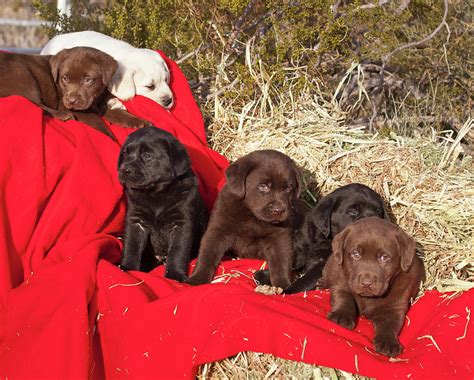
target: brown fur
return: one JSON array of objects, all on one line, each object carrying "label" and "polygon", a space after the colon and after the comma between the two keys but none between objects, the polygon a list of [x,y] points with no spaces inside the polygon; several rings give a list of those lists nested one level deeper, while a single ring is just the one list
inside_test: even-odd
[{"label": "brown fur", "polygon": [[423,262],[417,257],[414,240],[395,224],[375,217],[368,217],[360,220],[348,226],[334,238],[332,245],[333,253],[329,258],[323,272],[323,284],[331,289],[331,311],[328,315],[329,319],[344,327],[351,329],[355,327],[357,314],[360,313],[373,321],[375,329],[374,345],[377,352],[390,356],[398,356],[402,351],[402,347],[397,339],[405,320],[405,316],[410,304],[410,299],[416,296],[419,290],[420,283],[425,277]]},{"label": "brown fur", "polygon": [[75,118],[70,111],[64,110],[59,111],[59,98],[55,83],[51,71],[51,67],[49,61],[49,57],[23,54],[17,54],[0,52],[0,97],[4,97],[14,95],[22,96],[28,99],[53,116],[61,120],[67,120]]},{"label": "brown fur", "polygon": [[267,260],[269,266],[271,285],[284,288],[291,283],[291,271],[293,256],[291,234],[298,217],[297,204],[301,189],[301,182],[299,170],[291,159],[282,153],[271,150],[254,151],[239,159],[229,167],[226,173],[227,182],[219,195],[206,232],[200,247],[197,266],[187,282],[196,285],[210,282],[221,259],[226,252],[231,252],[241,258],[258,258]]},{"label": "brown fur", "polygon": [[[107,101],[113,97],[106,89],[108,83],[111,79],[118,66],[117,62],[109,55],[97,49],[86,47],[77,47],[73,48],[61,50],[58,54],[50,58],[52,73],[62,99],[62,103],[65,108],[81,111],[86,110],[105,117],[110,122],[129,128],[140,128],[152,125],[147,121],[134,116],[122,109],[111,109],[107,107]],[[91,78],[93,81],[89,83],[84,82],[86,78]]]},{"label": "brown fur", "polygon": [[117,62],[107,54],[93,48],[83,47],[77,47],[70,49],[66,49],[53,56],[41,56],[0,52],[0,97],[15,95],[23,96],[57,119],[65,121],[75,119],[86,123],[113,138],[112,134],[108,130],[99,116],[103,116],[113,123],[119,124],[126,127],[142,127],[150,123],[138,118],[122,110],[108,110],[106,103],[110,96],[106,88],[107,84],[117,68]]}]

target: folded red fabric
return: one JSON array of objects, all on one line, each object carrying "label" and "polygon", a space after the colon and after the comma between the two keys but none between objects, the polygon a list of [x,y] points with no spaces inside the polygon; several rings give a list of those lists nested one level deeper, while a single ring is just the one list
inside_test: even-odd
[{"label": "folded red fabric", "polygon": [[[95,130],[76,121],[63,122],[44,116],[39,108],[21,97],[0,98],[0,326],[0,378],[57,378],[88,377],[177,378],[194,376],[200,364],[221,359],[245,350],[271,353],[285,358],[319,364],[381,378],[403,377],[418,378],[473,378],[473,331],[469,318],[474,298],[473,290],[451,298],[435,292],[426,293],[411,309],[400,339],[406,350],[395,362],[372,351],[373,328],[369,321],[361,319],[355,331],[346,330],[327,320],[325,316],[329,309],[328,292],[320,291],[290,296],[266,296],[255,293],[251,274],[263,264],[257,260],[224,261],[218,271],[218,283],[192,287],[163,278],[163,266],[150,273],[122,272],[116,265],[120,258],[121,242],[116,237],[122,233],[125,207],[122,189],[117,179],[116,163],[120,145]],[[172,72],[172,88],[176,98],[176,106],[169,112],[145,98],[138,97],[127,103],[127,108],[133,113],[176,135],[187,148],[200,181],[201,194],[210,208],[223,182],[227,160],[207,147],[202,118],[185,78],[175,63],[166,58]],[[131,131],[112,125],[111,129],[121,144]]]}]

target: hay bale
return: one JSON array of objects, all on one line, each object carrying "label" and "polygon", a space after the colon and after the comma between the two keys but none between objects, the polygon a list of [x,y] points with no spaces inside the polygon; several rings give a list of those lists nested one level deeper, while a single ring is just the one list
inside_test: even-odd
[{"label": "hay bale", "polygon": [[[224,121],[218,119],[209,127],[213,133],[211,141],[213,148],[225,155],[232,161],[256,149],[274,149],[284,152],[294,159],[303,170],[306,187],[305,198],[312,204],[319,193],[324,195],[343,185],[354,182],[360,182],[373,188],[383,196],[397,223],[418,242],[419,251],[424,257],[428,273],[424,288],[434,288],[443,289],[447,283],[452,290],[452,279],[474,283],[473,237],[474,233],[474,186],[472,157],[459,158],[459,138],[455,140],[450,135],[434,134],[431,140],[393,135],[386,137],[367,134],[361,128],[350,129],[343,126],[343,115],[331,108],[331,104],[313,101],[302,104],[291,114],[273,114],[271,118],[255,117],[226,111]],[[471,130],[474,124],[472,119],[466,123],[465,133]],[[459,281],[460,291],[470,286]]]},{"label": "hay bale", "polygon": [[[327,101],[320,95],[304,95],[296,100],[292,93],[292,79],[288,80],[287,86],[283,89],[272,87],[271,78],[247,51],[247,64],[261,90],[250,103],[240,104],[238,99],[229,99],[220,94],[211,99],[215,119],[209,127],[211,147],[233,161],[256,149],[275,149],[287,154],[295,160],[303,170],[305,186],[303,197],[310,204],[314,204],[320,194],[324,195],[341,186],[353,182],[366,184],[380,193],[391,210],[395,221],[418,242],[419,253],[423,256],[427,270],[427,279],[422,289],[437,289],[441,291],[461,291],[474,287],[474,167],[471,155],[462,156],[461,141],[473,130],[474,120],[469,118],[455,139],[452,131],[444,132],[429,131],[422,136],[409,137],[396,135],[392,132],[387,136],[367,134],[363,128],[349,128],[345,126],[345,115],[335,101]],[[225,360],[201,366],[198,378],[266,378],[270,377],[295,378],[364,378],[335,370],[277,358],[267,354],[244,352]]]},{"label": "hay bale", "polygon": [[330,379],[342,379],[353,380],[370,379],[356,374],[354,375],[344,371],[320,366],[320,367],[300,362],[282,359],[269,354],[250,352],[242,352],[231,358],[216,362],[207,364],[201,367],[199,372],[197,378],[201,380],[208,379],[273,379],[313,379],[317,380]]}]

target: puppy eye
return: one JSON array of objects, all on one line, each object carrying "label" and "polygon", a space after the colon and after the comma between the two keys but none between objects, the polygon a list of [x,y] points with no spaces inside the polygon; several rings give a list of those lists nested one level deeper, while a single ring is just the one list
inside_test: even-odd
[{"label": "puppy eye", "polygon": [[293,185],[289,184],[291,185],[289,185],[285,188],[285,192],[290,193],[292,190],[293,192]]},{"label": "puppy eye", "polygon": [[69,82],[69,76],[66,74],[61,77],[61,78],[63,82]]},{"label": "puppy eye", "polygon": [[153,84],[152,84],[145,86],[145,87],[151,90],[153,90],[157,87]]},{"label": "puppy eye", "polygon": [[382,254],[379,258],[379,261],[382,262],[387,262],[391,259],[390,255],[386,254]]},{"label": "puppy eye", "polygon": [[346,212],[351,216],[355,217],[359,215],[359,211],[357,209],[353,208],[350,209]]},{"label": "puppy eye", "polygon": [[141,155],[142,159],[145,161],[149,161],[153,159],[153,155],[151,153],[147,152],[143,152]]},{"label": "puppy eye", "polygon": [[83,78],[83,82],[86,84],[90,84],[93,83],[94,79],[90,77],[87,76]]},{"label": "puppy eye", "polygon": [[352,259],[357,260],[359,260],[361,257],[361,255],[359,251],[355,250],[353,250],[353,252],[352,250],[350,254],[352,258]]},{"label": "puppy eye", "polygon": [[258,186],[258,190],[262,192],[267,193],[270,191],[270,187],[266,184],[259,184]]}]

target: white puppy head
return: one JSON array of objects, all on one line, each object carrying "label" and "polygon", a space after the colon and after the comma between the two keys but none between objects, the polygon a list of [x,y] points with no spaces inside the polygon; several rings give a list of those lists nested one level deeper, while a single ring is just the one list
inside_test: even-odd
[{"label": "white puppy head", "polygon": [[170,76],[169,70],[163,58],[157,52],[147,49],[136,49],[125,57],[119,60],[119,66],[108,86],[110,92],[121,100],[128,101],[136,95],[141,95],[149,98],[160,104],[165,108],[170,108],[173,104],[173,95],[169,86]]}]

